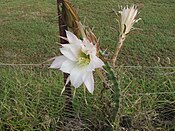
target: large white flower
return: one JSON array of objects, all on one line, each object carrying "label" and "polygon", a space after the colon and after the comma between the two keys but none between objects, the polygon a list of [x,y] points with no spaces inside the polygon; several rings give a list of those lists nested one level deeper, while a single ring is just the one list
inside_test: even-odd
[{"label": "large white flower", "polygon": [[93,70],[94,72],[95,68],[99,68],[103,66],[104,65],[103,61],[96,56],[97,51],[96,50],[96,46],[91,43],[88,39],[84,38],[83,41],[79,39],[72,33],[68,31],[66,31],[67,37],[69,43],[67,44],[63,44],[61,49],[60,50],[63,55],[56,57],[52,64],[51,64],[50,68],[57,68],[61,70],[62,72],[70,74],[69,78],[71,82],[72,85],[76,88],[77,88],[83,83],[87,88],[90,93],[93,93],[94,89],[94,85]]},{"label": "large white flower", "polygon": [[133,5],[134,6],[129,7],[127,6],[125,7],[120,11],[119,12],[120,17],[119,15],[120,19],[119,18],[120,29],[120,33],[125,35],[128,34],[133,27],[131,26],[135,25],[133,24],[139,20],[140,19],[136,19],[136,17],[138,13],[137,7]]}]

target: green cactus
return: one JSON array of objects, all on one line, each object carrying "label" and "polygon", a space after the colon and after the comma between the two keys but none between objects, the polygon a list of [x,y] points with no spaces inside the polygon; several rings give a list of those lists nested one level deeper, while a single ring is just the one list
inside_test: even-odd
[{"label": "green cactus", "polygon": [[[105,130],[110,131],[112,131],[114,128],[116,118],[118,110],[119,110],[119,104],[120,92],[118,82],[116,77],[114,71],[109,62],[105,62],[104,60],[105,65],[104,68],[106,72],[107,81],[109,84],[107,86],[112,89],[111,96],[112,101],[111,104],[112,110],[111,108],[111,113],[109,118],[110,124],[111,126],[107,129]],[[68,1],[69,0],[63,0],[62,12],[63,18],[64,21],[67,26],[72,29],[72,30],[79,39],[80,37],[80,32],[81,32],[77,26],[78,26],[76,22],[80,21],[79,18],[78,14],[76,12],[73,7]],[[100,50],[99,52],[100,56],[104,56],[102,52]]]},{"label": "green cactus", "polygon": [[109,84],[107,85],[111,87],[108,87],[112,89],[111,97],[112,101],[111,106],[112,107],[111,112],[109,119],[110,123],[111,126],[106,130],[108,131],[112,131],[114,128],[116,118],[118,110],[119,110],[120,96],[120,91],[118,82],[116,77],[114,71],[109,62],[105,62],[105,64],[104,68],[106,72],[107,81],[111,84]]}]

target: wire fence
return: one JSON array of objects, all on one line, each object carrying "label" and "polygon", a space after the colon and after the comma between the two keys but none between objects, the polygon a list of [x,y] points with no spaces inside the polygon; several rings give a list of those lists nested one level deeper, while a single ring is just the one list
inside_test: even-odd
[{"label": "wire fence", "polygon": [[[173,88],[175,85],[175,80],[173,77],[175,73],[175,66],[132,66],[121,66],[116,67],[126,70],[130,72],[123,75],[129,77],[130,77],[129,73],[134,74],[130,79],[126,81],[123,78],[123,84],[121,88],[121,101],[120,110],[118,114],[118,118],[120,119],[119,127],[123,127],[123,125],[126,116],[129,120],[127,122],[131,119],[133,128],[146,127],[151,125],[150,130],[158,126],[163,129],[166,124],[167,120],[162,119],[165,117],[169,119],[168,121],[170,124],[164,129],[174,128],[174,122],[175,96],[175,88]],[[35,92],[39,92],[35,89],[29,83],[28,88],[24,86],[25,90],[22,94],[30,94],[29,98],[34,97],[33,104],[36,100],[40,102],[41,107],[44,105],[46,109],[51,110],[53,114],[62,114],[59,116],[64,116],[62,119],[53,119],[52,126],[58,130],[66,129],[66,130],[75,128],[81,130],[88,128],[103,128],[104,125],[108,127],[108,123],[105,123],[106,118],[100,117],[95,118],[97,113],[99,117],[100,116],[107,116],[110,110],[110,106],[103,104],[102,106],[101,103],[110,103],[107,92],[101,101],[98,93],[91,96],[84,94],[84,95],[77,91],[76,95],[73,99],[74,103],[74,110],[67,108],[68,112],[64,112],[64,97],[59,95],[61,88],[56,88],[57,85],[52,75],[52,79],[49,75],[41,75],[41,78],[35,79],[32,77],[37,77],[37,72],[35,75],[35,69],[28,72],[24,70],[21,71],[22,75],[16,76],[15,77],[20,84],[23,83],[25,86],[27,82],[25,84],[26,78],[20,82],[20,80],[23,76],[23,74],[32,74],[31,77],[32,83],[38,83],[45,86],[41,87],[43,88],[39,97],[35,97]],[[164,78],[166,74],[171,76],[164,80],[160,80],[161,90],[158,85],[155,90],[152,90],[151,83],[149,83],[150,79],[144,81],[145,85],[144,89],[139,88],[139,83],[132,85],[133,79],[141,79],[139,78],[134,78],[138,73],[140,76],[148,74],[152,77],[154,73],[157,74],[162,74]],[[0,68],[12,68],[12,72],[17,68],[36,68],[36,70],[41,67],[41,74],[46,74],[42,70],[47,68],[50,66],[49,61],[51,60],[49,60],[39,63],[4,63],[0,62]],[[4,79],[6,87],[13,87],[12,85],[8,85],[11,80],[11,77]],[[155,82],[157,79],[159,84],[159,79],[156,78],[161,76],[160,75],[156,76]],[[38,115],[44,117],[41,119],[45,120],[45,116],[41,114]],[[95,122],[94,127],[88,126]],[[50,86],[52,82],[52,88],[49,88],[49,93],[47,87],[51,87]],[[96,92],[100,92],[101,87],[100,89],[96,89]],[[40,80],[40,79],[44,78],[44,79],[41,84]],[[128,109],[133,115],[128,114]],[[30,103],[26,99],[25,104]],[[172,85],[167,84],[169,79],[171,79],[169,83]],[[67,118],[66,116],[70,116],[74,118]],[[49,78],[49,82],[45,80]],[[10,95],[8,99],[12,99]],[[0,92],[4,91],[1,88]],[[44,109],[39,109],[44,112]],[[149,90],[145,89],[149,87]],[[56,104],[58,106],[52,106]],[[42,128],[39,125],[38,128]],[[161,117],[163,113],[163,118]],[[36,117],[38,114],[35,114]],[[146,84],[148,81],[148,85]],[[12,108],[16,108],[15,106]],[[33,108],[29,106],[29,108]],[[155,124],[157,121],[157,125]],[[99,82],[95,83],[98,84]],[[139,73],[142,72],[142,74]]]},{"label": "wire fence", "polygon": [[[172,71],[168,72],[158,73],[160,74],[166,76],[164,75],[169,75],[173,76],[175,73],[174,68],[175,70],[175,66],[118,66],[118,68],[134,69],[132,68],[141,70],[143,69],[147,70],[151,69],[150,70],[158,69],[162,70],[166,69],[164,70],[169,70],[169,69]],[[49,64],[45,64],[49,62],[47,61],[49,60],[45,61],[41,63],[36,63],[32,64],[31,62],[31,64],[27,63],[24,64],[22,63],[17,64],[13,63],[15,64],[11,63],[13,64],[8,63],[4,63],[0,62],[0,68],[3,67],[1,68],[6,67],[42,67],[47,68],[51,65]],[[152,96],[156,95],[171,94],[175,94],[175,90],[173,91],[167,91],[157,92],[153,92],[149,93],[151,92],[131,93],[122,93],[122,95],[129,96],[147,96],[154,95]],[[149,71],[148,73],[152,75],[152,74],[155,74],[153,73],[151,74]]]},{"label": "wire fence", "polygon": [[[137,65],[139,66],[135,65],[137,66],[131,65],[129,66],[119,66],[117,67],[130,68],[139,68],[143,69],[141,68],[146,69],[175,69],[175,66],[141,66]],[[23,64],[14,64],[4,63],[0,63],[0,67],[7,66],[35,66],[33,67],[38,66],[44,66],[48,67],[51,65],[49,64],[42,64],[45,63],[44,61],[43,63],[29,64],[26,63],[26,64],[21,63]]]}]

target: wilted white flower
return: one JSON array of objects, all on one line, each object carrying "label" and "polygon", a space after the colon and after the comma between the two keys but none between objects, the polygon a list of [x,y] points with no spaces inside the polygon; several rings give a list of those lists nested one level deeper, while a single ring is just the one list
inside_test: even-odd
[{"label": "wilted white flower", "polygon": [[72,33],[68,31],[66,31],[67,36],[68,44],[63,44],[61,49],[60,50],[63,55],[56,57],[52,64],[51,64],[50,68],[57,68],[61,70],[62,72],[70,74],[69,78],[72,85],[76,88],[78,88],[83,82],[84,84],[90,93],[93,93],[94,89],[94,85],[93,70],[94,72],[95,68],[99,68],[103,66],[104,65],[103,61],[96,56],[97,50],[96,51],[96,46],[91,43],[88,39],[84,38],[83,41],[79,39]]},{"label": "wilted white flower", "polygon": [[120,33],[125,35],[128,34],[133,27],[134,23],[135,23],[140,19],[136,19],[137,13],[138,15],[138,10],[136,6],[134,5],[130,7],[127,6],[125,7],[120,11],[119,12],[119,18],[120,16],[119,21],[120,29]]}]

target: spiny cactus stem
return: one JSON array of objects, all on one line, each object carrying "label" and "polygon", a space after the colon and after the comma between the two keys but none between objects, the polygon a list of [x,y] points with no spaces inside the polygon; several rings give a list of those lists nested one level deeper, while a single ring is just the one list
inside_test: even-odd
[{"label": "spiny cactus stem", "polygon": [[115,124],[117,114],[119,109],[120,99],[120,91],[118,82],[114,72],[113,68],[111,67],[109,62],[105,62],[105,64],[104,68],[107,72],[107,75],[106,73],[109,82],[110,80],[112,85],[112,87],[111,85],[112,89],[111,95],[112,100],[111,104],[112,108],[111,114],[109,119],[111,126],[107,129],[105,130],[109,131],[113,131],[114,127],[114,122]]},{"label": "spiny cactus stem", "polygon": [[120,51],[122,47],[126,36],[124,35],[120,35],[119,38],[118,45],[116,47],[115,52],[112,58],[112,67],[115,68],[116,61]]}]

